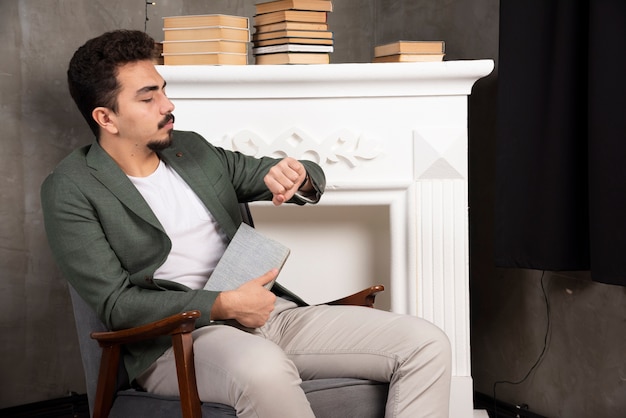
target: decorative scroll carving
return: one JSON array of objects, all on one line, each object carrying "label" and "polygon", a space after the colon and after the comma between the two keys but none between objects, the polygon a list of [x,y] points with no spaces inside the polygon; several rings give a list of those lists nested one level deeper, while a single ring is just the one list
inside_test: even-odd
[{"label": "decorative scroll carving", "polygon": [[343,130],[329,136],[320,143],[310,135],[298,128],[291,128],[270,142],[266,141],[258,134],[249,130],[240,131],[232,135],[225,136],[222,141],[223,147],[249,155],[258,156],[266,155],[281,158],[288,155],[295,158],[312,160],[323,166],[338,164],[345,164],[352,169],[367,161],[374,160],[382,154],[382,147],[378,141]]}]

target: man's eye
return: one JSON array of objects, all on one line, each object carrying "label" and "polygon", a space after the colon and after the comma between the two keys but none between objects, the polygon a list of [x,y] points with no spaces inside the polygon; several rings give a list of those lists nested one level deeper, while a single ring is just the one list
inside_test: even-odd
[{"label": "man's eye", "polygon": [[140,100],[143,102],[148,103],[152,101],[153,99],[151,98],[146,99]]}]

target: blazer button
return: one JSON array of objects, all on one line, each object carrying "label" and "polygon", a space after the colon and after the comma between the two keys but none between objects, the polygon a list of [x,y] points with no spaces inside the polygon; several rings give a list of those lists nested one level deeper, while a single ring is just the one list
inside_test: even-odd
[{"label": "blazer button", "polygon": [[183,153],[182,152],[178,152],[177,154],[176,152],[176,157],[182,157],[183,155]]},{"label": "blazer button", "polygon": [[145,282],[149,283],[153,283],[153,281],[152,277],[148,276],[145,276],[144,278]]}]

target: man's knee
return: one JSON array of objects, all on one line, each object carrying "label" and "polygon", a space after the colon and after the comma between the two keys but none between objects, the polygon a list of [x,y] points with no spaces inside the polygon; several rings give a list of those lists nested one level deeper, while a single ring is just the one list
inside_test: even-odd
[{"label": "man's knee", "polygon": [[258,394],[268,391],[272,391],[281,386],[287,386],[289,387],[298,386],[301,382],[298,372],[295,366],[280,348],[271,343],[267,342],[267,344],[263,344],[242,355],[238,356],[238,360],[231,365],[232,369],[228,371],[236,377],[241,389],[245,392],[252,392]]},{"label": "man's knee", "polygon": [[[247,416],[246,411],[252,410],[259,412],[259,416],[279,416],[286,409],[288,416],[310,416],[305,414],[310,413],[308,401],[300,386],[301,380],[295,365],[289,360],[281,349],[277,345],[275,349],[271,348],[250,353],[246,356],[242,356],[231,372],[237,375],[230,393],[231,401],[237,411]],[[276,404],[276,399],[282,400],[281,404]],[[258,411],[266,411],[264,415]]]},{"label": "man's knee", "polygon": [[412,317],[411,321],[406,337],[411,342],[417,353],[443,365],[450,368],[451,358],[451,344],[449,338],[443,330],[430,322],[420,318]]}]

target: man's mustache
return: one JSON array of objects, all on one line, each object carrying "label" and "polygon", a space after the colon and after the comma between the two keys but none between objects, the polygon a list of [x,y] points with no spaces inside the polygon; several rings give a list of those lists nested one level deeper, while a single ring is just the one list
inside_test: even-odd
[{"label": "man's mustache", "polygon": [[171,114],[167,114],[163,120],[159,123],[158,128],[160,129],[162,128],[171,121],[173,123],[175,119],[174,115],[170,113]]}]

